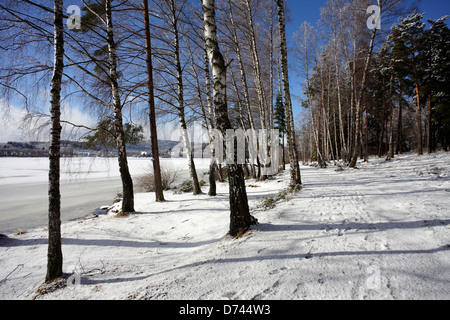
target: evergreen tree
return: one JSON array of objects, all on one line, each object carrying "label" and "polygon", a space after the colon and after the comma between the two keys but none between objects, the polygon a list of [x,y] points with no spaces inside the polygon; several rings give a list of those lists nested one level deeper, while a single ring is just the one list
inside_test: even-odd
[{"label": "evergreen tree", "polygon": [[[117,132],[112,118],[108,118],[99,121],[97,126],[97,130],[94,134],[83,137],[85,141],[82,143],[82,147],[94,150],[103,147],[105,148],[117,146],[116,141]],[[144,139],[143,132],[143,127],[140,125],[134,125],[129,123],[125,123],[123,127],[125,134],[125,143],[127,144],[136,145]]]},{"label": "evergreen tree", "polygon": [[408,77],[412,80],[413,90],[415,94],[417,109],[418,137],[418,153],[419,155],[423,154],[422,143],[422,113],[420,96],[421,74],[421,70],[419,60],[420,54],[423,49],[422,37],[425,25],[422,21],[424,14],[414,13],[405,18],[401,18],[399,23],[393,27],[392,32],[396,34],[399,42],[404,48],[406,54],[403,58],[403,63],[408,66],[409,72]]},{"label": "evergreen tree", "polygon": [[282,99],[281,93],[279,93],[276,98],[276,100],[274,110],[274,129],[279,129],[280,141],[282,147],[283,169],[284,171],[285,169],[285,151],[284,147],[285,143],[284,139],[286,131],[285,112],[285,107],[283,102]]},{"label": "evergreen tree", "polygon": [[427,102],[428,116],[428,153],[431,153],[435,148],[438,140],[445,150],[449,142],[449,138],[450,132],[449,127],[450,121],[448,108],[450,108],[450,92],[447,85],[450,81],[450,30],[445,21],[447,17],[444,17],[437,20],[427,20],[431,24],[430,28],[424,31],[422,37],[422,43],[423,51],[420,57],[423,71],[423,76],[424,86],[422,93]]}]

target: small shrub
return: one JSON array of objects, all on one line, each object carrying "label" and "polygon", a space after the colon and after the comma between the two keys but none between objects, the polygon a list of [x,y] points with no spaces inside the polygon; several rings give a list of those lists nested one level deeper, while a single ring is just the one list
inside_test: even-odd
[{"label": "small shrub", "polygon": [[178,189],[179,193],[185,192],[185,193],[194,191],[193,190],[193,185],[191,180],[185,180]]},{"label": "small shrub", "polygon": [[275,199],[275,201],[283,200],[286,199],[287,193],[288,193],[287,190],[284,190],[280,191],[277,195]]},{"label": "small shrub", "polygon": [[260,208],[264,211],[266,211],[274,208],[275,206],[276,199],[272,196],[266,196],[266,198],[265,196],[260,204]]},{"label": "small shrub", "polygon": [[259,206],[263,211],[266,211],[274,208],[276,203],[276,202],[287,199],[288,194],[291,193],[295,193],[300,191],[301,190],[301,186],[300,185],[296,185],[295,187],[282,190],[276,195],[274,196],[268,196],[264,197]]},{"label": "small shrub", "polygon": [[[136,186],[138,191],[145,192],[155,192],[154,178],[154,174],[152,166],[150,165],[146,172],[143,176],[137,178]],[[161,165],[161,178],[162,186],[164,190],[168,190],[172,188],[174,184],[178,177],[178,169],[169,169]]]}]

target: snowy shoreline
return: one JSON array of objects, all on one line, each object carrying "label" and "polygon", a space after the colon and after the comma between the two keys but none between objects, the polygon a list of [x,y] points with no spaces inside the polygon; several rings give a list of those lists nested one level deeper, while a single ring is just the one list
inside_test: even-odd
[{"label": "snowy shoreline", "polygon": [[168,202],[155,204],[153,194],[136,194],[136,213],[122,219],[109,215],[62,223],[64,271],[80,279],[76,284],[45,295],[36,296],[36,290],[45,278],[47,237],[45,228],[32,229],[23,234],[10,234],[0,238],[0,299],[187,299],[260,299],[291,300],[308,299],[450,299],[450,153],[441,153],[423,156],[404,155],[387,162],[383,159],[371,158],[369,163],[359,163],[359,170],[347,169],[340,171],[334,165],[322,170],[312,166],[301,166],[304,190],[277,202],[274,208],[263,212],[259,206],[264,197],[276,195],[288,185],[289,171],[265,182],[246,181],[251,213],[260,221],[248,234],[238,240],[227,237],[229,218],[228,187],[226,183],[218,183],[218,196],[164,193]]}]

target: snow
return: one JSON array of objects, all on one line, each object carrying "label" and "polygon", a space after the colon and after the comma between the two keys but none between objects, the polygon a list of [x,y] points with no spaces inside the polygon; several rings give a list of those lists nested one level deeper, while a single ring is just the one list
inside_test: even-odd
[{"label": "snow", "polygon": [[[117,158],[85,157],[61,158],[61,181],[65,183],[78,182],[83,182],[88,179],[95,179],[118,178],[120,173],[118,165]],[[0,185],[40,183],[47,183],[48,179],[48,170],[49,162],[48,158],[25,158],[8,157],[4,158],[0,158]],[[132,176],[137,176],[146,172],[149,167],[151,168],[151,160],[148,158],[129,158],[129,169]],[[161,159],[161,164],[169,169],[180,170],[186,167],[186,162],[184,158],[170,158],[166,159]],[[209,164],[209,159],[196,159],[202,169],[208,168]]]},{"label": "snow", "polygon": [[0,238],[0,299],[183,299],[194,300],[209,299],[437,299],[450,300],[450,153],[440,153],[432,155],[403,155],[389,161],[372,157],[368,163],[359,163],[359,169],[337,170],[337,166],[331,165],[324,169],[311,166],[301,166],[304,189],[277,202],[274,208],[266,211],[261,210],[260,203],[265,196],[277,194],[288,185],[289,170],[266,182],[247,180],[247,189],[251,211],[260,222],[241,238],[235,240],[227,236],[229,218],[228,187],[226,183],[218,183],[218,196],[164,193],[168,202],[154,203],[154,194],[136,194],[135,203],[136,213],[120,219],[111,214],[62,223],[64,270],[75,281],[66,287],[44,295],[36,295],[36,291],[43,282],[46,270],[47,231],[41,227],[22,234],[9,234]]},{"label": "snow", "polygon": [[[0,209],[0,233],[14,232],[21,229],[28,229],[48,225],[48,171],[49,165],[48,158],[0,158],[0,201],[2,205]],[[81,218],[89,215],[103,206],[111,203],[118,193],[122,190],[117,159],[113,158],[78,157],[80,158],[63,158],[61,162],[61,215],[63,222]],[[180,183],[189,178],[189,173],[185,169],[187,161],[183,158],[172,158],[168,159],[161,159],[162,166],[168,170],[174,170],[178,172],[178,180],[174,183]],[[139,181],[139,177],[151,168],[151,158],[143,158],[129,157],[128,161],[131,174],[135,182]],[[199,177],[208,180],[203,174],[209,168],[209,159],[197,159]]]}]

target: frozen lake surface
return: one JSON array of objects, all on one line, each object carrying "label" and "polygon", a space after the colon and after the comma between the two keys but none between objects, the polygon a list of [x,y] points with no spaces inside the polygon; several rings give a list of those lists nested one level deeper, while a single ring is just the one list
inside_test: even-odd
[{"label": "frozen lake surface", "polygon": [[[1,203],[0,216],[0,233],[4,233],[46,225],[48,220],[48,158],[0,158],[0,199]],[[86,216],[104,205],[111,205],[114,197],[122,190],[118,165],[116,158],[62,158],[61,163],[61,215],[62,221],[68,221]],[[149,168],[151,168],[151,160],[147,158],[129,158],[129,168],[134,181]],[[170,169],[177,169],[180,173],[180,179],[188,178],[187,169],[187,161],[183,158],[161,159],[162,165]],[[203,168],[207,168],[209,160],[197,159],[199,174],[203,173]]]}]

